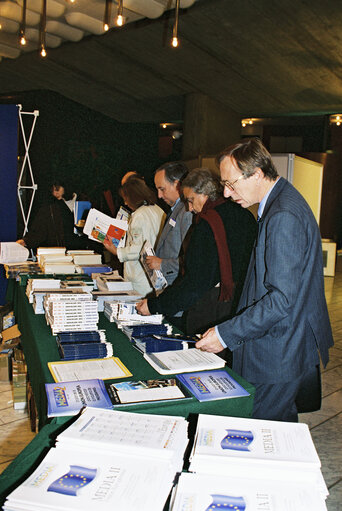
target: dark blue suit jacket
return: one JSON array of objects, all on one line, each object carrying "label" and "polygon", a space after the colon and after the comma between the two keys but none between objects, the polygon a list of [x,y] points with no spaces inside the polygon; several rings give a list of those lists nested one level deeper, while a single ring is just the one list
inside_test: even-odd
[{"label": "dark blue suit jacket", "polygon": [[233,369],[252,383],[276,383],[289,381],[300,376],[306,371],[319,363],[319,352],[324,366],[328,361],[328,349],[333,343],[331,330],[324,292],[323,268],[321,238],[317,223],[309,206],[297,190],[286,179],[280,178],[270,193],[259,226],[258,238],[252,255],[236,317],[218,326],[218,332],[225,343],[233,352]]}]

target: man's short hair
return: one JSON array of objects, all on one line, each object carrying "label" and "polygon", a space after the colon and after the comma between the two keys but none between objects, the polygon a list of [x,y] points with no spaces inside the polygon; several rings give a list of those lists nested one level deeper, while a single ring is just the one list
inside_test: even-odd
[{"label": "man's short hair", "polygon": [[263,172],[266,178],[272,181],[278,177],[278,173],[275,167],[270,154],[261,142],[259,138],[251,138],[247,139],[244,139],[237,143],[228,147],[220,153],[216,158],[216,162],[219,166],[222,161],[225,157],[232,157],[241,171],[243,175],[247,178],[254,174],[257,168],[260,168]]},{"label": "man's short hair", "polygon": [[155,170],[155,176],[159,172],[163,170],[165,171],[165,176],[166,180],[173,184],[176,181],[180,181],[189,173],[188,167],[184,163],[179,161],[169,162],[162,165]]},{"label": "man's short hair", "polygon": [[182,188],[187,187],[193,189],[195,193],[207,195],[209,199],[213,201],[222,196],[222,186],[221,186],[218,178],[207,168],[198,168],[190,171],[182,182]]}]

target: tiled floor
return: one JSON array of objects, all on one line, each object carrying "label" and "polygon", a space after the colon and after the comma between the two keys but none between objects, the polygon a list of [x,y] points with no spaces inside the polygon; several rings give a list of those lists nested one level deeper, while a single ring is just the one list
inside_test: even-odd
[{"label": "tiled floor", "polygon": [[328,511],[342,511],[342,505],[342,255],[337,258],[336,273],[335,277],[325,277],[325,284],[326,296],[335,344],[330,351],[330,362],[322,374],[323,400],[321,410],[310,414],[301,414],[300,421],[308,424],[322,464],[322,472],[330,493],[327,502]]},{"label": "tiled floor", "polygon": [[[336,278],[327,277],[325,281],[327,302],[335,341],[335,345],[330,352],[330,362],[322,374],[323,392],[323,401],[321,410],[310,414],[301,414],[300,421],[308,424],[316,447],[322,463],[323,474],[330,493],[327,502],[328,511],[342,511],[342,372],[342,256],[338,256]],[[26,413],[13,410],[11,384],[0,383],[0,474],[19,452],[27,445],[34,435],[30,430],[29,420]]]}]

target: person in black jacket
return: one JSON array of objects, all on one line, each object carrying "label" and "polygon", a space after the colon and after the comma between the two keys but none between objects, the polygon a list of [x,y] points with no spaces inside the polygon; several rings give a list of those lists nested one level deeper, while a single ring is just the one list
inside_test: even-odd
[{"label": "person in black jacket", "polygon": [[68,249],[79,249],[86,248],[87,242],[87,238],[74,234],[74,222],[73,205],[76,199],[76,194],[68,194],[65,185],[60,182],[54,182],[50,187],[51,195],[48,203],[42,206],[33,220],[28,233],[21,239],[17,240],[18,243],[30,249],[36,249],[41,246],[51,247],[58,246]]},{"label": "person in black jacket", "polygon": [[222,197],[222,188],[217,178],[207,169],[195,169],[182,181],[182,190],[190,211],[197,216],[185,252],[185,264],[184,273],[158,296],[142,300],[137,306],[137,310],[144,315],[159,313],[172,318],[178,311],[186,311],[184,323],[179,327],[188,334],[202,333],[219,320],[227,319],[234,315],[241,292],[257,230],[257,224],[252,214],[233,202]]}]

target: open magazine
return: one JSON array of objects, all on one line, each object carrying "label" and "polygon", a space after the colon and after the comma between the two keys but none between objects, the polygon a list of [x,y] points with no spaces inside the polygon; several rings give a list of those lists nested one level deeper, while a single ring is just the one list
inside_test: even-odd
[{"label": "open magazine", "polygon": [[124,247],[125,241],[125,236],[128,226],[127,221],[110,217],[92,207],[89,212],[83,231],[90,239],[103,243],[103,242],[107,235],[113,238],[113,244],[117,247]]},{"label": "open magazine", "polygon": [[155,290],[159,291],[163,289],[167,286],[167,282],[161,270],[153,270],[149,268],[146,262],[147,256],[156,256],[153,248],[148,240],[146,240],[141,250],[140,255],[140,261],[152,285]]}]

